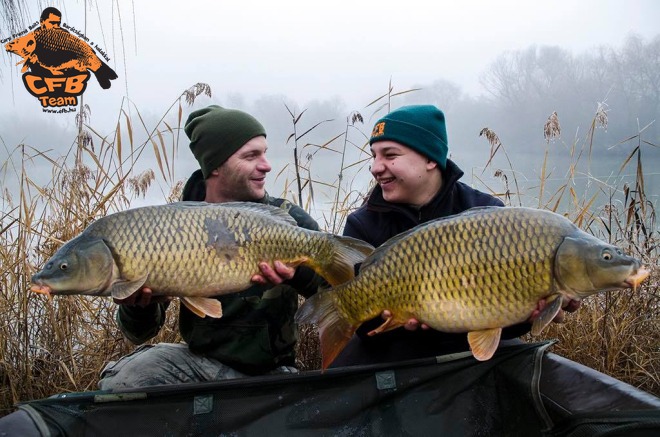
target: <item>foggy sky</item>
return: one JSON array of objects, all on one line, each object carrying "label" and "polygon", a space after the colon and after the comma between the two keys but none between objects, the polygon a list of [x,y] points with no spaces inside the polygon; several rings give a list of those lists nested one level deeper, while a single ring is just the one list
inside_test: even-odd
[{"label": "foggy sky", "polygon": [[[214,103],[258,111],[259,98],[282,101],[280,114],[259,114],[269,132],[271,160],[284,163],[291,155],[291,145],[284,144],[292,128],[283,102],[300,111],[315,102],[334,110],[318,116],[341,120],[333,129],[340,129],[351,109],[371,115],[364,105],[386,92],[390,79],[396,92],[442,79],[456,83],[464,92],[477,97],[484,92],[478,80],[492,62],[504,51],[522,50],[533,44],[559,46],[577,54],[604,45],[619,46],[631,32],[649,39],[658,34],[660,3],[653,1],[575,1],[534,2],[524,1],[402,2],[379,1],[281,2],[119,1],[120,27],[116,9],[106,3],[88,11],[86,26],[82,1],[51,2],[63,12],[63,22],[82,30],[111,56],[110,66],[120,75],[109,90],[102,90],[92,77],[83,98],[92,109],[92,126],[105,136],[115,128],[123,98],[127,95],[132,103],[123,105],[133,116],[137,110],[154,124],[183,90],[199,81],[210,84],[214,98],[200,97],[194,108],[184,106],[184,119],[192,109]],[[75,138],[74,115],[43,114],[36,99],[28,94],[21,82],[17,56],[3,52],[0,75],[0,162],[6,162],[8,153],[22,141],[40,150],[66,150]],[[179,174],[182,178],[196,167],[182,134]],[[34,0],[26,14],[37,21],[43,5]],[[368,132],[374,119],[367,119],[363,131]],[[320,120],[309,117],[310,124]]]}]

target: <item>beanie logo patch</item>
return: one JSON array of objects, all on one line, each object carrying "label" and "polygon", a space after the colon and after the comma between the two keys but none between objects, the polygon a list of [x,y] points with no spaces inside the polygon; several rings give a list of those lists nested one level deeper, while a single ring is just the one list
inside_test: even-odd
[{"label": "beanie logo patch", "polygon": [[371,136],[374,137],[378,137],[383,135],[384,134],[385,126],[385,122],[380,122],[375,125],[372,132]]}]

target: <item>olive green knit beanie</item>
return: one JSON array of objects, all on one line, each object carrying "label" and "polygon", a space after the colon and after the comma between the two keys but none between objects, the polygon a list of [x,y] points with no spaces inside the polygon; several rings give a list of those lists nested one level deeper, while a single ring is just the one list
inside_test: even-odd
[{"label": "olive green knit beanie", "polygon": [[391,112],[376,122],[370,139],[370,143],[387,140],[394,141],[409,147],[436,162],[441,169],[445,169],[448,151],[448,145],[444,113],[433,105],[415,105],[402,107]]},{"label": "olive green knit beanie", "polygon": [[185,123],[184,130],[190,141],[190,149],[199,163],[204,179],[208,178],[212,171],[220,166],[233,154],[250,140],[258,136],[267,136],[262,124],[250,115],[242,111],[223,108],[217,105],[211,105],[205,108],[192,112]]}]

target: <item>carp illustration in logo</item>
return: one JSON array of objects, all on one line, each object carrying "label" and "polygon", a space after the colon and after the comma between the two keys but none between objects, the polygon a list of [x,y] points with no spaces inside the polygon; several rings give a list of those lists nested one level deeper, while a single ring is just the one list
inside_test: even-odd
[{"label": "carp illustration in logo", "polygon": [[118,77],[114,70],[103,61],[86,41],[60,27],[61,13],[56,8],[48,7],[42,12],[40,26],[33,31],[16,38],[5,45],[5,50],[24,58],[17,65],[22,64],[23,79],[28,91],[41,101],[43,106],[56,106],[71,105],[74,100],[77,104],[76,97],[84,91],[91,70],[101,87],[105,89],[111,88],[111,81]]},{"label": "carp illustration in logo", "polygon": [[43,29],[39,28],[6,44],[6,50],[24,58],[21,63],[25,65],[21,71],[26,72],[28,67],[32,70],[39,67],[47,70],[54,75],[62,75],[64,70],[74,69],[80,72],[91,70],[95,75],[100,85],[104,89],[110,88],[111,84],[110,80],[117,79],[117,74],[99,58],[91,47],[79,38],[62,29]]}]

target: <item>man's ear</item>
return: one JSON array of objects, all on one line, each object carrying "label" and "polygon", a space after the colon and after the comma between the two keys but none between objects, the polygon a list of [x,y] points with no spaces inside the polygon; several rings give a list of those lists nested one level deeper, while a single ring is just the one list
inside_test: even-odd
[{"label": "man's ear", "polygon": [[427,170],[433,170],[437,168],[438,168],[438,166],[437,162],[433,161],[429,159],[427,162],[426,166]]},{"label": "man's ear", "polygon": [[218,176],[219,174],[219,170],[217,169],[215,169],[211,171],[211,175],[214,176]]}]

